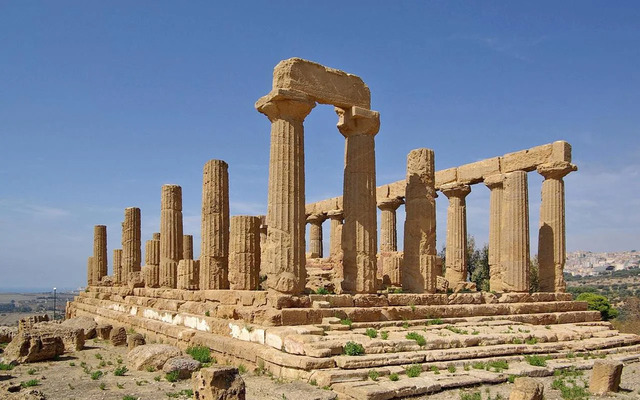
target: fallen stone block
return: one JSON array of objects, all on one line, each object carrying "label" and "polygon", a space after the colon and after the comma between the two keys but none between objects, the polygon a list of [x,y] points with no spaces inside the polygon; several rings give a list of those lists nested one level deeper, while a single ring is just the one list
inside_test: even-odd
[{"label": "fallen stone block", "polygon": [[149,367],[154,368],[157,370],[161,370],[168,359],[182,355],[182,352],[177,347],[163,344],[150,344],[136,347],[128,353],[127,357],[129,366],[134,370],[143,370]]},{"label": "fallen stone block", "polygon": [[170,359],[165,363],[162,370],[167,374],[171,373],[178,372],[178,379],[184,379],[191,378],[191,375],[195,372],[200,368],[201,364],[200,362],[188,356],[178,356]]},{"label": "fallen stone block", "polygon": [[61,336],[51,333],[22,332],[18,335],[16,335],[6,348],[4,352],[4,356],[5,362],[14,363],[25,363],[34,362],[52,359],[59,355],[63,354],[64,350],[64,344]]},{"label": "fallen stone block", "polygon": [[138,333],[137,333],[130,335],[127,340],[129,352],[133,349],[138,346],[145,345],[146,343],[144,336]]},{"label": "fallen stone block", "polygon": [[239,373],[237,368],[225,366],[217,366],[200,370],[196,375],[194,381],[194,399],[199,400],[245,400],[246,393],[245,384]]},{"label": "fallen stone block", "polygon": [[109,340],[110,338],[110,334],[113,328],[112,325],[108,324],[98,324],[96,328],[96,334],[98,338],[105,340]]},{"label": "fallen stone block", "polygon": [[113,346],[126,346],[127,344],[127,336],[126,329],[123,327],[119,327],[111,330],[109,338],[110,341]]},{"label": "fallen stone block", "polygon": [[623,368],[623,363],[614,361],[603,361],[599,360],[594,362],[592,373],[589,385],[589,391],[594,394],[599,395],[605,394],[609,392],[618,392]]},{"label": "fallen stone block", "polygon": [[510,395],[509,400],[543,400],[544,389],[544,385],[540,382],[532,378],[526,377],[520,377],[515,380],[515,386]]},{"label": "fallen stone block", "polygon": [[75,328],[80,328],[84,330],[85,339],[91,339],[96,337],[96,332],[97,324],[92,318],[88,317],[76,317],[64,321],[61,325],[70,327]]}]

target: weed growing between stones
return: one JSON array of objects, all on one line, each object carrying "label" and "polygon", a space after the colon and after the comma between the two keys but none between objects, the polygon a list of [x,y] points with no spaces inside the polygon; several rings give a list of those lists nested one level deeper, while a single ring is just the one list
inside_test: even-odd
[{"label": "weed growing between stones", "polygon": [[406,339],[415,340],[419,346],[423,346],[426,345],[426,339],[421,335],[416,332],[411,332],[406,335]]},{"label": "weed growing between stones", "polygon": [[460,394],[460,400],[482,400],[481,392],[477,391],[476,392],[468,393],[461,391]]},{"label": "weed growing between stones", "polygon": [[412,364],[412,365],[406,368],[405,370],[408,377],[413,378],[413,377],[417,377],[421,374],[422,370],[422,369],[421,365],[417,364]]},{"label": "weed growing between stones", "polygon": [[381,330],[380,335],[383,340],[387,340],[388,338],[388,332],[386,331],[382,331]]},{"label": "weed growing between stones", "polygon": [[390,373],[389,379],[392,381],[398,381],[399,379],[399,375],[396,373],[392,373],[391,375]]},{"label": "weed growing between stones", "polygon": [[362,345],[358,343],[350,341],[345,344],[345,345],[343,349],[343,354],[351,356],[355,356],[364,354],[364,349]]},{"label": "weed growing between stones", "polygon": [[201,363],[207,363],[211,362],[211,353],[209,348],[205,346],[196,346],[187,348],[186,353],[190,355],[193,358]]},{"label": "weed growing between stones", "polygon": [[380,375],[378,371],[374,370],[370,370],[368,374],[368,377],[373,381],[378,381],[378,379]]},{"label": "weed growing between stones", "polygon": [[378,335],[378,333],[376,329],[371,328],[367,328],[366,331],[366,335],[372,339],[377,337]]},{"label": "weed growing between stones", "polygon": [[169,373],[168,372],[165,376],[165,379],[169,382],[177,382],[179,379],[179,371],[173,371]]},{"label": "weed growing between stones", "polygon": [[25,388],[37,386],[41,383],[36,379],[32,379],[32,380],[21,382],[21,387]]},{"label": "weed growing between stones", "polygon": [[0,370],[7,371],[7,370],[11,370],[15,367],[13,365],[4,363],[0,363]]},{"label": "weed growing between stones", "polygon": [[525,359],[530,365],[534,366],[545,367],[547,364],[547,357],[534,355],[527,355],[526,354]]},{"label": "weed growing between stones", "polygon": [[117,376],[124,376],[124,375],[128,370],[126,366],[122,366],[117,368],[114,370],[114,375]]}]

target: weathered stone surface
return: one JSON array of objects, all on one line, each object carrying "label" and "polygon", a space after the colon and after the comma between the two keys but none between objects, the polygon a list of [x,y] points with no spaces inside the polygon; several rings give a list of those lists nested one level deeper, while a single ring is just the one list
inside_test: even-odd
[{"label": "weathered stone surface", "polygon": [[491,158],[486,159],[457,167],[457,181],[466,184],[473,184],[481,182],[485,177],[501,173],[500,172],[500,158],[498,157]]},{"label": "weathered stone surface", "polygon": [[182,199],[182,191],[180,186],[176,185],[163,185],[162,190],[161,212],[160,253],[160,287],[171,288],[177,288],[177,271],[178,261],[182,258],[183,252],[182,246],[183,242]]},{"label": "weathered stone surface", "polygon": [[177,347],[164,344],[147,344],[136,347],[128,353],[127,360],[130,367],[135,370],[143,370],[148,367],[151,367],[157,370],[161,370],[168,359],[182,355],[182,352]]},{"label": "weathered stone surface", "polygon": [[41,335],[52,335],[61,337],[64,345],[65,351],[70,352],[82,350],[84,348],[85,338],[83,329],[79,328],[73,328],[68,326],[64,326],[56,321],[48,321],[46,322],[41,322],[37,323],[27,330],[29,333],[33,333]]},{"label": "weathered stone surface", "polygon": [[11,341],[14,336],[18,333],[18,329],[16,327],[0,326],[0,343],[7,343]]},{"label": "weathered stone surface", "polygon": [[178,265],[177,288],[183,290],[195,290],[199,289],[199,285],[200,265],[200,261],[191,259],[184,259],[180,260]]},{"label": "weathered stone surface", "polygon": [[191,375],[199,369],[201,365],[201,363],[188,356],[177,356],[179,357],[174,357],[167,360],[162,369],[166,373],[172,373],[178,370],[178,375],[179,379],[184,379],[191,378]]},{"label": "weathered stone surface", "polygon": [[594,394],[598,395],[602,395],[608,392],[618,392],[623,368],[623,363],[621,362],[598,360],[594,362],[593,369],[589,385],[589,391]]},{"label": "weathered stone surface", "polygon": [[17,362],[20,363],[25,363],[41,361],[51,359],[64,353],[64,344],[62,338],[59,334],[36,332],[22,332],[14,337],[4,350],[3,356],[7,363]]},{"label": "weathered stone surface", "polygon": [[105,340],[109,340],[112,329],[113,328],[111,324],[98,324],[96,328],[96,336],[100,339]]},{"label": "weathered stone surface", "polygon": [[246,395],[246,391],[244,382],[239,373],[237,368],[225,366],[216,366],[200,370],[196,375],[193,381],[194,400],[244,400]]},{"label": "weathered stone surface", "polygon": [[323,258],[323,240],[322,223],[326,220],[327,216],[323,212],[318,214],[312,214],[308,216],[306,221],[309,225],[309,248],[310,258]]},{"label": "weathered stone surface", "polygon": [[501,249],[500,262],[502,270],[503,291],[529,292],[529,273],[530,261],[529,232],[528,193],[527,173],[523,171],[515,171],[505,175],[503,195],[501,226]]},{"label": "weathered stone surface", "polygon": [[182,259],[187,260],[191,260],[194,258],[193,255],[193,236],[191,235],[183,235],[183,252]]},{"label": "weathered stone surface", "polygon": [[538,165],[559,161],[571,162],[571,146],[566,141],[557,141],[550,144],[547,144],[512,153],[506,154],[501,157],[501,171],[504,173],[516,171],[520,170],[525,171],[534,171]]},{"label": "weathered stone surface", "polygon": [[122,249],[114,249],[113,252],[113,282],[115,286],[123,285],[122,257]]},{"label": "weathered stone surface", "polygon": [[502,209],[503,187],[504,175],[499,174],[489,176],[484,178],[484,182],[490,191],[489,220],[489,242],[488,255],[490,279],[490,290],[498,292],[502,291],[503,287],[502,280],[502,267],[500,263],[501,243],[501,225]]},{"label": "weathered stone surface", "polygon": [[127,343],[129,351],[139,346],[145,345],[146,343],[144,336],[138,333],[134,333],[134,334],[128,336],[127,341]]},{"label": "weathered stone surface", "polygon": [[127,345],[127,336],[126,329],[123,327],[117,327],[113,329],[112,329],[109,336],[109,340],[110,340],[112,345],[115,346],[123,346]]},{"label": "weathered stone surface", "polygon": [[449,198],[449,205],[447,211],[446,263],[446,268],[445,277],[449,282],[450,287],[467,280],[467,233],[466,210],[466,202],[465,198],[469,194],[471,189],[468,185],[454,184],[447,184],[440,188],[443,194]]},{"label": "weathered stone surface", "polygon": [[93,262],[93,278],[92,280],[93,284],[98,284],[102,278],[107,275],[107,227],[104,225],[95,225],[94,230]]},{"label": "weathered stone surface", "polygon": [[405,204],[403,199],[395,197],[393,198],[388,198],[378,202],[377,206],[381,211],[380,238],[380,252],[397,252],[397,224],[396,211],[400,205]]},{"label": "weathered stone surface", "polygon": [[260,268],[260,221],[259,217],[249,216],[232,216],[230,225],[229,266],[229,287],[233,290],[254,290],[258,289]]},{"label": "weathered stone surface", "polygon": [[160,265],[145,265],[142,269],[142,273],[145,285],[145,287],[150,288],[159,288],[160,270]]},{"label": "weathered stone surface", "polygon": [[130,272],[127,278],[127,282],[128,286],[130,289],[139,288],[143,288],[145,285],[143,272],[141,271]]},{"label": "weathered stone surface", "polygon": [[407,166],[405,207],[406,215],[404,233],[404,256],[402,266],[402,286],[406,291],[418,293],[436,293],[437,276],[441,273],[437,270],[436,257],[436,217],[435,198],[437,197],[435,189],[435,163],[433,150],[423,148],[412,150],[407,157]]},{"label": "weathered stone surface", "polygon": [[136,207],[127,207],[124,212],[124,221],[122,224],[122,276],[128,278],[130,273],[141,271],[141,216],[140,209]]},{"label": "weathered stone surface", "polygon": [[509,400],[543,400],[544,396],[544,385],[538,381],[533,378],[527,377],[520,377],[516,378],[514,387],[510,395]]},{"label": "weathered stone surface", "polygon": [[80,328],[84,330],[85,339],[91,339],[96,337],[96,332],[97,324],[94,319],[89,317],[82,316],[65,320],[62,324],[63,326],[67,326],[71,328]]},{"label": "weathered stone surface", "polygon": [[326,214],[330,220],[330,255],[329,253],[331,259],[342,259],[342,250],[341,246],[342,236],[342,231],[344,215],[342,209],[332,209]]}]

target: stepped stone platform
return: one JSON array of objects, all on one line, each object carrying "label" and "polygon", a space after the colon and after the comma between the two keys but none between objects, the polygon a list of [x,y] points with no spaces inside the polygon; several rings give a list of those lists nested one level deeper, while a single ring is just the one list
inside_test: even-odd
[{"label": "stepped stone platform", "polygon": [[[183,348],[195,345],[205,345],[212,349],[218,360],[250,365],[285,379],[300,379],[331,389],[346,399],[388,399],[419,395],[465,386],[505,382],[511,375],[545,376],[553,374],[554,370],[572,367],[582,369],[591,368],[594,360],[601,357],[629,362],[640,361],[640,336],[619,333],[607,322],[600,322],[600,312],[587,310],[587,303],[571,301],[571,295],[562,293],[514,293],[402,294],[334,295],[270,295],[267,291],[214,290],[193,291],[170,289],[111,287],[90,287],[67,306],[67,317],[90,316],[101,322],[130,327],[147,336],[148,341],[170,343]],[[345,346],[350,342],[361,344],[363,355],[345,355]],[[546,366],[531,366],[525,359],[532,355],[544,357]],[[423,371],[418,377],[407,377],[407,368],[416,367]],[[424,337],[424,344],[406,337],[411,332]],[[371,374],[379,376],[374,380],[369,379]]]}]

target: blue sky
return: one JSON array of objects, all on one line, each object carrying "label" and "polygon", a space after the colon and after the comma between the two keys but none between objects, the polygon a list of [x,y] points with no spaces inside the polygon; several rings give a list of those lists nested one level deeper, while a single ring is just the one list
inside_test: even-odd
[{"label": "blue sky", "polygon": [[[0,1],[0,289],[35,287],[78,287],[86,280],[86,257],[91,254],[93,224],[108,225],[109,251],[120,247],[120,224],[125,206],[141,207],[144,241],[159,229],[160,186],[168,182],[183,186],[185,231],[194,235],[198,254],[202,165],[211,158],[225,159],[230,165],[231,214],[263,214],[266,208],[270,122],[254,109],[254,101],[270,91],[272,69],[282,58],[302,57],[361,76],[372,91],[372,108],[381,112],[381,129],[376,139],[378,185],[404,178],[406,153],[417,147],[434,148],[438,170],[558,140],[570,141],[579,171],[567,176],[567,250],[620,251],[640,248],[640,67],[640,5],[636,2],[474,2],[412,1],[320,2],[298,1],[244,2],[177,2],[155,1],[86,2]],[[305,121],[307,202],[341,194],[344,140],[335,127],[337,119],[331,107],[319,105]],[[468,198],[468,229],[480,245],[488,240],[488,189],[477,184]],[[537,224],[541,176],[529,173],[532,253],[537,249]],[[446,197],[438,197],[438,248],[444,241]]]}]

